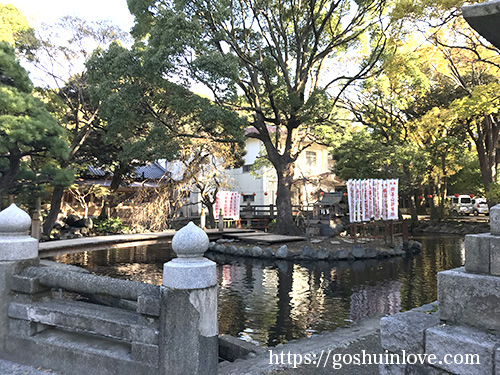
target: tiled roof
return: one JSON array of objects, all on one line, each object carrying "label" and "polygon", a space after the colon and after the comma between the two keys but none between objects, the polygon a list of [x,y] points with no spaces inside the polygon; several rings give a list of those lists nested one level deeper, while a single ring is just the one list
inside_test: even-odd
[{"label": "tiled roof", "polygon": [[[137,179],[162,179],[167,172],[165,168],[155,161],[155,162],[142,166],[136,167],[134,171]],[[112,172],[105,171],[100,168],[96,168],[92,166],[88,166],[87,171],[88,175],[96,177],[113,176]]]},{"label": "tiled roof", "polygon": [[137,178],[144,179],[160,179],[164,177],[166,172],[166,169],[161,166],[158,162],[154,162],[152,163],[144,166],[136,167],[135,169],[135,173],[137,177]]}]

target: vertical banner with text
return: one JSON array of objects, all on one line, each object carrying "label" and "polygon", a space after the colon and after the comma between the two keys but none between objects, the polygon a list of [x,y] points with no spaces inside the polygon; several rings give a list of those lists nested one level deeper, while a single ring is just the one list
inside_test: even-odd
[{"label": "vertical banner with text", "polygon": [[350,222],[358,222],[374,220],[398,220],[398,179],[385,180],[377,179],[369,179],[367,180],[347,180],[348,204],[349,208]]},{"label": "vertical banner with text", "polygon": [[214,214],[216,220],[219,216],[220,209],[222,209],[224,219],[240,220],[240,194],[237,192],[223,192],[217,192]]}]

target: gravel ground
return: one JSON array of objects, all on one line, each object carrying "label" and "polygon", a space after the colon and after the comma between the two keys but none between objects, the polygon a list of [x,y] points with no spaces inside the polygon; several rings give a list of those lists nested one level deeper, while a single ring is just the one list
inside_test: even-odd
[{"label": "gravel ground", "polygon": [[32,367],[18,364],[4,360],[0,360],[0,374],[3,375],[63,375],[52,370]]}]

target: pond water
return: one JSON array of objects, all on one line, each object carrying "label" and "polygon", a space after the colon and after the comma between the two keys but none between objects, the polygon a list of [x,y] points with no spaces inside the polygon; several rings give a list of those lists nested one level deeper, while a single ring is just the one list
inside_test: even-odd
[{"label": "pond water", "polygon": [[[422,243],[424,251],[418,256],[350,262],[333,262],[317,261],[311,262],[267,261],[256,259],[221,256],[208,253],[217,263],[219,290],[219,333],[230,334],[263,346],[272,346],[323,331],[330,331],[370,316],[395,313],[413,308],[437,300],[437,272],[461,266],[464,262],[463,237],[423,237],[415,239]],[[168,244],[155,246],[105,250],[58,256],[57,261],[84,267],[97,274],[161,285],[163,263],[174,257]]]}]

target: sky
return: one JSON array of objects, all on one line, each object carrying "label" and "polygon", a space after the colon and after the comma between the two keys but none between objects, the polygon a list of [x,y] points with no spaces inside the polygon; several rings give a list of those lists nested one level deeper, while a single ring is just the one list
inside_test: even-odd
[{"label": "sky", "polygon": [[[113,25],[119,26],[124,31],[129,32],[134,24],[134,16],[131,15],[128,9],[127,0],[20,0],[0,0],[1,3],[11,4],[15,6],[26,16],[30,25],[35,28],[42,23],[55,24],[64,16],[72,16],[82,18],[88,21],[100,21],[104,20],[108,21]],[[30,72],[30,77],[36,86],[52,85],[44,79],[40,74],[29,66],[25,66]],[[202,84],[193,84],[191,88],[196,93],[207,96],[212,97],[212,92]]]},{"label": "sky", "polygon": [[35,27],[38,24],[43,22],[51,24],[56,22],[62,17],[67,15],[72,16],[76,16],[91,21],[107,20],[123,29],[129,32],[134,23],[134,18],[130,13],[128,9],[126,0],[86,0],[82,1],[68,0],[0,0],[1,2],[13,4],[26,16],[30,24]]}]

